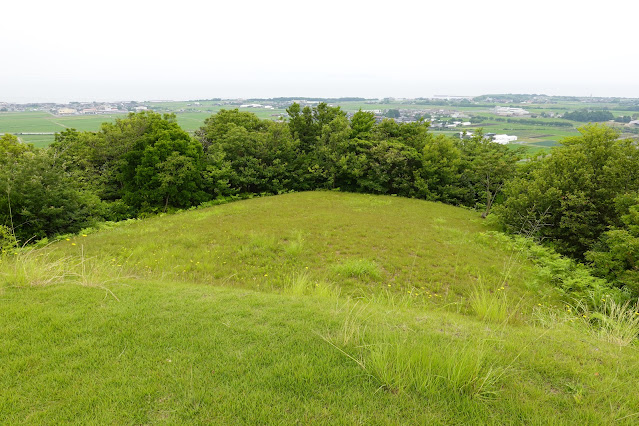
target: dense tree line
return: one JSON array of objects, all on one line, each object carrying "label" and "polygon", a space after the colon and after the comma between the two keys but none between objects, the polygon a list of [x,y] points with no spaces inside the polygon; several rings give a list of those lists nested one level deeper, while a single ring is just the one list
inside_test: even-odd
[{"label": "dense tree line", "polygon": [[521,152],[488,140],[478,131],[472,138],[461,140],[431,133],[427,122],[398,123],[389,118],[378,123],[372,113],[359,111],[349,119],[340,108],[321,103],[312,108],[294,104],[287,110],[288,121],[261,120],[252,113],[224,109],[208,118],[193,137],[178,126],[175,115],[144,111],[104,124],[98,132],[81,132],[71,129],[58,133],[52,146],[41,150],[21,143],[11,134],[0,138],[0,238],[4,249],[15,240],[18,244],[58,234],[76,232],[101,220],[116,220],[187,208],[212,200],[256,194],[275,194],[291,191],[326,189],[412,197],[480,209],[485,218],[494,206],[502,225],[510,231],[537,235],[561,252],[591,264],[596,272],[621,287],[639,291],[639,150],[634,142],[619,139],[619,134],[607,126],[590,125],[580,129],[581,136],[567,138],[548,155],[522,161]]},{"label": "dense tree line", "polygon": [[24,243],[59,233],[76,232],[104,216],[99,199],[93,191],[89,190],[58,166],[55,157],[50,150],[41,150],[18,142],[16,137],[6,133],[0,139],[0,224],[3,228],[0,232],[4,237],[0,243],[6,249],[7,236]]},{"label": "dense tree line", "polygon": [[484,139],[479,133],[474,139],[460,141],[430,134],[427,122],[403,123],[387,120],[377,123],[372,113],[358,111],[350,120],[340,108],[321,103],[312,108],[294,103],[288,110],[288,122],[278,122],[258,119],[254,114],[236,110],[223,110],[207,119],[194,138],[180,128],[174,115],[143,112],[103,124],[99,132],[81,132],[69,129],[57,134],[54,144],[44,150],[20,143],[10,134],[2,138],[1,189],[4,196],[0,205],[0,224],[13,228],[20,242],[77,230],[97,220],[117,220],[146,214],[190,207],[215,198],[241,195],[325,189],[416,197],[489,210],[506,180],[514,174],[519,153]]},{"label": "dense tree line", "polygon": [[582,109],[574,111],[564,113],[563,116],[564,119],[582,122],[602,122],[612,120],[614,119],[614,115],[610,111],[606,110],[597,110]]},{"label": "dense tree line", "polygon": [[628,123],[633,120],[631,116],[618,116],[614,118],[615,123],[616,122],[623,123]]},{"label": "dense tree line", "polygon": [[553,148],[550,155],[537,158],[521,167],[517,176],[507,182],[504,191],[504,203],[497,207],[497,212],[506,228],[512,232],[532,232],[550,243],[560,252],[591,263],[600,276],[606,277],[621,287],[625,286],[639,293],[638,269],[639,241],[638,223],[636,212],[639,207],[639,148],[633,140],[620,140],[618,132],[610,127],[599,125],[590,125],[580,129],[581,135],[564,139],[559,147]]}]

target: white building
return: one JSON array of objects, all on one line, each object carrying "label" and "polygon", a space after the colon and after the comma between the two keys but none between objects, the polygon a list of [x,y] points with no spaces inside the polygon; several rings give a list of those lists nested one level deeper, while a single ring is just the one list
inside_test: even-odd
[{"label": "white building", "polygon": [[496,115],[505,116],[523,116],[530,115],[530,112],[521,108],[496,106],[493,110],[493,111]]},{"label": "white building", "polygon": [[517,141],[518,137],[513,135],[514,136],[503,134],[498,134],[494,136],[493,137],[493,141],[500,144],[506,144]]}]

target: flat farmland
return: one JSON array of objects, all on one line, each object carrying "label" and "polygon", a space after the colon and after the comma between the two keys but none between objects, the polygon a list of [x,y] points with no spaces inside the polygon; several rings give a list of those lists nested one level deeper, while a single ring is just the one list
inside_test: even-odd
[{"label": "flat farmland", "polygon": [[[380,101],[375,102],[359,101],[346,101],[331,103],[340,107],[350,114],[360,110],[382,110],[395,109],[413,111],[421,111],[425,114],[435,114],[438,121],[470,121],[473,125],[446,129],[433,127],[431,131],[453,136],[464,130],[472,133],[481,127],[486,132],[518,136],[518,142],[514,146],[525,146],[530,151],[546,150],[564,138],[578,134],[577,128],[587,124],[553,117],[569,111],[587,108],[594,109],[608,109],[615,116],[637,116],[636,107],[622,103],[580,102],[565,101],[554,103],[520,103],[500,104],[480,102],[476,104],[464,103],[449,103],[420,104],[409,101],[399,101],[384,102]],[[38,147],[45,147],[54,141],[54,134],[71,127],[81,131],[98,131],[102,123],[111,122],[125,114],[59,116],[43,111],[30,111],[28,112],[8,112],[0,113],[0,133],[15,133],[22,141],[33,144]],[[237,109],[255,114],[258,118],[276,120],[287,115],[282,103],[260,100],[254,101],[262,105],[273,105],[277,108],[251,107],[240,107],[239,103],[221,105],[220,101],[210,100],[204,101],[156,102],[148,102],[144,104],[150,109],[160,113],[175,113],[179,124],[182,128],[192,134],[203,125],[206,119],[223,109]],[[522,117],[500,117],[495,114],[494,109],[495,105],[525,108],[536,118]],[[637,137],[636,132],[632,132],[620,125],[619,129],[622,133],[622,137]],[[461,118],[441,117],[439,110],[446,110],[447,114],[462,113]],[[247,100],[247,104],[254,102]]]},{"label": "flat farmland", "polygon": [[[125,114],[78,115],[68,116],[58,116],[45,112],[35,111],[33,112],[8,112],[0,113],[0,134],[7,133],[17,134],[20,140],[27,143],[32,143],[37,147],[45,147],[54,141],[54,133],[60,132],[72,128],[82,131],[98,131],[103,122],[112,122],[117,118],[127,116]],[[185,130],[192,133],[204,124],[205,119],[223,109],[234,109],[236,106],[208,106],[205,111],[190,109],[182,111],[182,103],[177,103],[172,108],[170,103],[153,105],[158,113],[175,113],[179,124]],[[252,112],[262,119],[276,119],[280,115],[285,115],[286,111],[282,109],[241,108],[242,111]],[[25,135],[19,133],[51,133],[49,134],[29,134]]]},{"label": "flat farmland", "polygon": [[12,133],[17,135],[22,141],[33,144],[38,147],[44,147],[54,141],[54,135],[50,134],[42,135],[38,134],[34,135],[20,135],[20,133],[51,133],[60,132],[70,128],[74,128],[81,131],[98,131],[102,122],[112,122],[115,118],[124,116],[124,114],[94,115],[70,116],[57,116],[46,112],[36,111],[32,112],[8,112],[0,113],[0,133]]},{"label": "flat farmland", "polygon": [[74,128],[78,130],[97,130],[102,122],[107,122],[112,121],[117,117],[125,116],[124,114],[57,116],[46,112],[39,112],[16,112],[0,113],[0,133],[44,132],[58,132],[70,128]]}]

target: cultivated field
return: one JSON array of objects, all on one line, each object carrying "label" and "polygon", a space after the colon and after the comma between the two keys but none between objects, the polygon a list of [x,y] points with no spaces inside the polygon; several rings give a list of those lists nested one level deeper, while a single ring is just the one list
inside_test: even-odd
[{"label": "cultivated field", "polygon": [[[559,114],[584,108],[601,109],[608,109],[616,116],[636,116],[637,111],[624,109],[624,104],[613,103],[585,102],[571,102],[565,101],[548,104],[519,104],[515,103],[503,104],[481,102],[476,105],[460,103],[435,105],[396,101],[385,103],[374,103],[359,101],[338,102],[346,112],[353,113],[360,109],[384,111],[390,109],[435,111],[439,109],[451,110],[470,116],[460,120],[473,122],[472,126],[449,129],[437,129],[433,128],[432,132],[455,135],[464,130],[471,132],[481,128],[486,132],[518,136],[517,146],[523,145],[530,151],[546,150],[565,137],[579,134],[576,129],[584,124],[557,118],[545,118],[499,117],[491,110],[495,106],[521,107],[535,115],[548,114]],[[55,116],[46,111],[0,113],[0,133],[19,133],[58,132],[68,128],[74,128],[79,130],[98,131],[102,122],[114,120],[118,115]],[[176,113],[180,126],[191,133],[203,125],[205,119],[216,113],[223,108],[230,109],[240,107],[240,102],[221,105],[219,101],[200,101],[196,106],[194,102],[150,102],[145,105],[158,112],[169,112]],[[260,118],[277,120],[281,116],[287,117],[284,106],[273,109],[259,108],[241,108],[255,114]],[[22,141],[33,143],[37,146],[46,146],[54,140],[54,135],[18,135]],[[626,133],[623,137],[637,137],[636,133]],[[510,118],[519,122],[506,122]],[[624,128],[620,125],[619,129],[623,132]],[[569,126],[561,127],[566,122]]]}]

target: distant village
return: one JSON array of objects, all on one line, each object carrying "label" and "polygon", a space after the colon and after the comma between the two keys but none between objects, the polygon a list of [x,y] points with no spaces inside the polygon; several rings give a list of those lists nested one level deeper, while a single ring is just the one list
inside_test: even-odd
[{"label": "distant village", "polygon": [[[45,112],[58,116],[108,115],[152,110],[159,112],[183,113],[192,112],[213,113],[221,107],[230,109],[272,111],[270,115],[273,120],[286,120],[285,110],[295,102],[304,107],[315,107],[322,101],[334,107],[344,102],[356,102],[362,105],[371,105],[370,109],[362,108],[362,110],[373,114],[377,122],[390,118],[400,123],[427,121],[434,131],[452,132],[462,138],[473,137],[472,129],[482,127],[482,123],[491,116],[496,120],[509,121],[521,118],[562,118],[562,113],[549,111],[540,114],[532,113],[524,108],[528,104],[552,104],[564,101],[591,103],[620,102],[638,106],[639,99],[577,97],[558,97],[543,95],[486,95],[477,97],[440,95],[430,98],[417,98],[413,99],[399,98],[368,99],[362,98],[282,98],[260,99],[208,99],[179,102],[164,100],[113,102],[71,102],[66,104],[52,103],[33,103],[21,104],[0,102],[0,112],[23,112],[36,111]],[[489,133],[484,135],[497,142],[505,144],[517,141],[517,136]],[[470,115],[467,107],[481,107],[485,113]],[[639,127],[639,122],[636,118],[624,125],[628,127]],[[349,119],[355,112],[346,112]]]},{"label": "distant village", "polygon": [[[74,102],[66,104],[43,103],[33,104],[20,104],[0,103],[0,112],[13,112],[36,111],[46,112],[59,116],[71,116],[113,114],[125,114],[131,112],[138,112],[152,109],[157,111],[181,113],[186,112],[206,112],[207,107],[216,106],[223,106],[231,108],[273,110],[272,119],[285,119],[283,111],[295,102],[303,106],[316,107],[322,100],[292,99],[268,100],[271,102],[247,102],[241,99],[231,99],[225,100],[219,99],[214,102],[208,101],[190,101],[183,107],[176,109],[165,105],[173,101],[124,102],[108,103],[88,102],[84,103]],[[408,123],[422,121],[428,121],[434,130],[452,130],[472,126],[471,116],[454,109],[434,107],[436,108],[417,108],[361,109],[374,115],[377,123],[389,118],[401,123]],[[505,116],[530,116],[529,112],[521,108],[503,107],[494,107],[494,114]],[[388,103],[390,108],[393,104],[408,103],[414,100],[404,99],[389,98],[385,99],[363,100],[363,104],[373,104]],[[499,143],[509,143],[517,140],[516,136],[490,134],[484,135]],[[460,138],[468,138],[474,134],[466,129],[458,133]],[[348,111],[347,115],[350,119],[354,113]],[[469,99],[463,97],[452,100]]]}]

